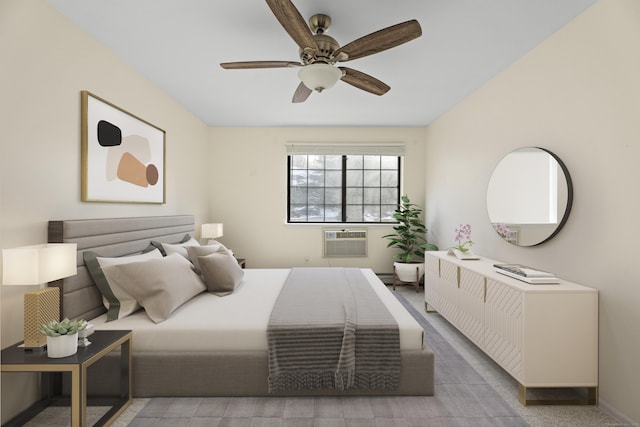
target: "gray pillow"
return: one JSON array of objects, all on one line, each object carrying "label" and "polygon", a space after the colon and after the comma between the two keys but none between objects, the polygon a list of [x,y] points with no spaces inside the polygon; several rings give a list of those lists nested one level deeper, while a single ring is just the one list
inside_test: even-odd
[{"label": "gray pillow", "polygon": [[103,268],[104,273],[110,283],[113,282],[130,292],[144,309],[154,323],[165,321],[174,310],[198,294],[206,290],[206,286],[192,268],[192,264],[185,258],[178,254],[173,254],[160,259],[153,259],[149,261],[108,266]]},{"label": "gray pillow", "polygon": [[[156,248],[160,251],[163,256],[166,256],[167,254],[164,249],[162,245],[162,242],[152,240],[151,242],[150,240],[150,246],[152,246]],[[189,241],[192,237],[191,235],[187,233],[179,242],[176,242],[177,244],[182,243]]]},{"label": "gray pillow", "polygon": [[200,246],[185,246],[188,255],[188,259],[193,263],[197,273],[201,274],[201,270],[198,261],[198,257],[205,256],[215,253],[222,252],[226,253],[229,251],[220,243],[210,244],[212,245]]},{"label": "gray pillow", "polygon": [[204,256],[198,257],[198,263],[207,288],[209,292],[222,296],[227,295],[233,292],[235,288],[241,281],[244,275],[244,270],[238,264],[237,260],[228,252],[219,252]]}]

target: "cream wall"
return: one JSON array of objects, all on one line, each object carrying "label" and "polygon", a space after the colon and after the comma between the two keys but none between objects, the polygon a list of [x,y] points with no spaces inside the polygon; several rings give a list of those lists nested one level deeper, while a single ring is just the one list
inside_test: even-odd
[{"label": "cream wall", "polygon": [[[0,5],[0,114],[2,120],[0,143],[0,247],[5,248],[46,242],[47,221],[51,219],[95,218],[192,213],[196,215],[196,221],[207,221],[208,212],[208,171],[206,159],[208,150],[208,127],[117,58],[104,47],[70,22],[42,0],[1,0]],[[167,178],[166,205],[87,203],[80,202],[80,92],[83,88],[166,130],[166,172]],[[1,344],[3,348],[22,340],[22,292],[34,289],[2,286],[0,290]],[[35,395],[35,381],[26,381],[26,374],[2,374],[2,423],[26,406]]]},{"label": "cream wall", "polygon": [[387,241],[380,237],[392,231],[390,225],[368,225],[369,233],[368,258],[322,259],[322,225],[286,225],[286,212],[287,159],[284,144],[292,142],[338,142],[355,143],[400,142],[405,144],[403,191],[410,196],[414,203],[424,205],[425,184],[424,161],[425,155],[424,128],[212,128],[210,133],[212,150],[210,198],[214,221],[224,222],[224,237],[219,239],[231,248],[238,256],[247,258],[248,266],[257,268],[303,266],[355,266],[368,267],[379,273],[388,273],[392,271],[392,250],[386,248]]},{"label": "cream wall", "polygon": [[[564,278],[598,289],[600,293],[600,402],[636,421],[640,422],[640,335],[637,330],[640,323],[640,289],[637,270],[637,217],[640,210],[640,194],[637,189],[640,178],[640,53],[640,3],[636,0],[601,0],[462,103],[427,128],[427,216],[432,236],[442,248],[452,244],[455,227],[462,222],[471,224],[476,253],[500,260],[523,263],[554,272]],[[538,247],[518,248],[501,241],[490,227],[486,211],[486,187],[493,168],[511,150],[526,146],[540,146],[555,152],[566,164],[573,180],[574,190],[573,210],[565,227],[553,240]]]},{"label": "cream wall", "polygon": [[[0,4],[0,55],[3,59],[0,82],[0,112],[3,117],[0,164],[0,248],[45,242],[48,219],[195,213],[197,221],[224,221],[226,235],[221,239],[254,267],[278,267],[298,265],[329,265],[321,256],[320,226],[286,225],[286,159],[283,146],[287,141],[406,142],[405,191],[420,205],[426,200],[430,240],[445,248],[452,244],[454,228],[461,222],[471,222],[477,253],[506,261],[524,262],[600,290],[600,377],[602,401],[639,422],[640,372],[637,368],[640,351],[638,302],[640,293],[634,274],[632,252],[636,243],[635,215],[640,207],[640,197],[633,186],[640,182],[640,142],[640,60],[637,43],[640,38],[640,4],[635,0],[602,0],[427,129],[215,128],[211,130],[41,0],[3,0]],[[79,202],[80,91],[86,89],[167,130],[167,205],[85,203]],[[550,149],[563,159],[573,176],[575,195],[573,211],[565,228],[554,240],[536,248],[516,248],[500,241],[488,224],[484,195],[493,166],[511,149],[534,145]],[[21,340],[22,289],[0,288],[1,347]],[[36,397],[35,381],[2,374],[2,423]],[[389,250],[379,237],[389,231],[389,226],[370,226],[370,257],[332,265],[364,265],[380,272],[390,272]]]}]

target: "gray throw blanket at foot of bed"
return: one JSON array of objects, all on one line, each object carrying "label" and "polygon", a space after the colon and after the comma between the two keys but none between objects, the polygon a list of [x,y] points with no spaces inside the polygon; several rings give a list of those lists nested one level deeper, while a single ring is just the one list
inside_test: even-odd
[{"label": "gray throw blanket at foot of bed", "polygon": [[400,369],[400,353],[398,325],[395,320],[359,268],[293,268],[290,273],[274,306],[267,330],[269,350],[269,391],[336,389],[393,389],[398,387]]}]

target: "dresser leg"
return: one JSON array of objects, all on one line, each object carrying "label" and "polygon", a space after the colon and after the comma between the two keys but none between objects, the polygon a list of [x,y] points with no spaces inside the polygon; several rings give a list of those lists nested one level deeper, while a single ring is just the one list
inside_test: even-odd
[{"label": "dresser leg", "polygon": [[425,301],[425,312],[428,313],[437,313],[437,310],[436,310],[432,308],[430,309],[427,301]]}]

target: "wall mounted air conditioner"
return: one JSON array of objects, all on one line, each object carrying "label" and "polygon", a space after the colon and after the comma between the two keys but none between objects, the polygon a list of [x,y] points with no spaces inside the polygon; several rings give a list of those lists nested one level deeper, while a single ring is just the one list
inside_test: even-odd
[{"label": "wall mounted air conditioner", "polygon": [[368,230],[365,228],[351,228],[349,229],[323,229],[323,257],[328,258],[351,257],[367,257],[368,243]]}]

